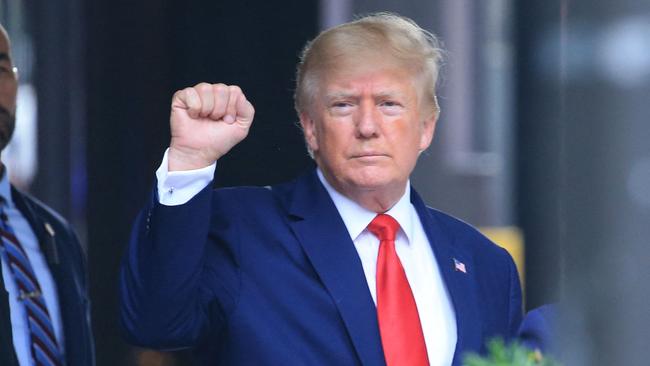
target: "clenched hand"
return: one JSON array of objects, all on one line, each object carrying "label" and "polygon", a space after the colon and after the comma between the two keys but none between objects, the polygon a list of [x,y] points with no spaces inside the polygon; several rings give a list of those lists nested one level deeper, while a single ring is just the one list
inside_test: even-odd
[{"label": "clenched hand", "polygon": [[172,99],[170,120],[171,128],[171,139],[168,157],[168,171],[189,170],[203,168],[213,163],[246,137],[252,123],[255,111],[252,105],[247,99],[239,87],[222,84],[200,83],[193,87],[186,88],[175,93]]}]

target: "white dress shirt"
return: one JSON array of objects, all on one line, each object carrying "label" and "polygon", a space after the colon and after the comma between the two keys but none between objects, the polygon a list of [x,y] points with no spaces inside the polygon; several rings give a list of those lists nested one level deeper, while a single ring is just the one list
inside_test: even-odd
[{"label": "white dress shirt", "polygon": [[[454,311],[431,247],[416,210],[410,202],[410,188],[408,182],[405,193],[393,207],[386,212],[401,224],[395,240],[396,249],[413,293],[423,330],[430,365],[451,366],[457,339],[457,331]],[[376,305],[376,264],[380,240],[371,233],[366,228],[376,215],[338,192],[327,182],[319,169],[318,177],[328,192],[344,222],[361,260],[370,293]],[[157,171],[159,199],[160,204],[172,206],[185,203],[209,184],[212,180],[216,164],[201,169],[178,172],[168,172],[167,157],[166,151],[161,165]]]},{"label": "white dress shirt", "polygon": [[[6,164],[4,173],[0,180],[0,195],[6,202],[4,208],[10,224],[27,255],[41,288],[46,305],[48,309],[59,345],[64,344],[62,323],[56,286],[44,256],[40,249],[38,241],[28,221],[16,207],[12,199]],[[8,294],[13,343],[20,366],[33,366],[30,344],[29,331],[24,305],[18,300],[19,292],[9,267],[3,254],[2,259],[2,272],[4,287]]]}]

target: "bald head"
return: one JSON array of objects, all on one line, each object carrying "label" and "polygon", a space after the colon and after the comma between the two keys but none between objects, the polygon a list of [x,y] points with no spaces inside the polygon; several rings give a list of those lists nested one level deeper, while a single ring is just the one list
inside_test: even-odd
[{"label": "bald head", "polygon": [[17,93],[17,77],[12,58],[10,41],[7,33],[4,27],[0,24],[0,153],[7,146],[13,134],[15,126],[16,99]]}]

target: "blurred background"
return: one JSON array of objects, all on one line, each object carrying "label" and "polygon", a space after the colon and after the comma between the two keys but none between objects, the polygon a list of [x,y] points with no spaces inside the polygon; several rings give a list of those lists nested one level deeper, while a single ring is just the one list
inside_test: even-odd
[{"label": "blurred background", "polygon": [[441,38],[448,52],[439,89],[442,112],[434,144],[419,162],[412,181],[428,203],[484,229],[514,252],[525,284],[526,309],[561,300],[560,337],[566,365],[647,365],[647,341],[650,330],[650,42],[650,1],[571,0],[525,1],[503,0],[332,0],[242,1],[0,0],[0,20],[12,38],[14,59],[20,73],[17,131],[3,160],[11,165],[12,181],[51,205],[72,222],[88,250],[98,365],[191,365],[190,353],[163,354],[129,347],[120,337],[117,314],[117,271],[134,217],[153,185],[155,171],[169,142],[169,102],[174,90],[203,81],[239,84],[256,107],[256,119],[249,137],[221,161],[216,185],[265,185],[285,181],[310,166],[292,106],[295,64],[302,46],[322,29],[352,19],[355,15],[378,11],[394,11],[410,17]]}]

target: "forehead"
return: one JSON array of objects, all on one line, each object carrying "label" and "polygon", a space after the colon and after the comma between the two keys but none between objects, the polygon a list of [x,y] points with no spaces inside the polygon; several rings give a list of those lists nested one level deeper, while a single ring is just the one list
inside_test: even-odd
[{"label": "forehead", "polygon": [[386,94],[408,94],[417,93],[417,88],[413,73],[401,65],[391,62],[362,62],[356,63],[339,64],[335,67],[330,68],[321,74],[319,90],[323,93],[328,94],[362,92],[370,91],[373,93]]}]

